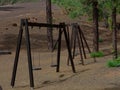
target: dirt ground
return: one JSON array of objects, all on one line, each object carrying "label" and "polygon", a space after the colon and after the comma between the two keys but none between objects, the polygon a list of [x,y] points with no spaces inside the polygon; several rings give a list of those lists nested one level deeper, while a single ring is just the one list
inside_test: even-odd
[{"label": "dirt ground", "polygon": [[[65,46],[65,42],[63,38],[62,43],[62,48],[63,46],[61,57],[60,72],[56,73],[56,69],[55,67],[51,67],[51,64],[56,64],[57,51],[56,53],[56,51],[52,53],[48,50],[47,45],[47,43],[46,28],[34,28],[30,30],[32,54],[33,64],[35,66],[39,66],[39,63],[42,70],[33,71],[34,73],[34,78],[35,86],[34,90],[120,90],[120,67],[114,68],[108,68],[106,64],[108,60],[112,59],[112,45],[111,32],[108,30],[102,27],[100,27],[100,36],[103,40],[104,41],[100,43],[100,50],[104,52],[105,56],[101,58],[96,58],[97,62],[94,62],[93,58],[91,58],[88,53],[87,55],[87,59],[84,59],[85,64],[84,66],[80,64],[80,55],[77,55],[74,60],[76,70],[76,74],[72,72],[71,66],[67,66],[67,56],[68,58],[67,50]],[[20,22],[21,18],[37,18],[37,22],[45,22],[45,16],[46,18],[45,11],[45,2],[44,0],[40,0],[40,2],[38,3],[27,3],[11,5],[1,6],[0,7],[0,50],[8,50],[12,52],[12,54],[6,55],[0,55],[0,90],[28,90],[30,89],[29,84],[29,80],[26,50],[25,41],[23,37],[22,47],[20,55],[18,67],[16,81],[15,86],[13,89],[10,85],[12,74],[13,65],[15,56],[17,38],[19,30]],[[53,18],[54,23],[64,22],[69,23],[78,22],[81,26],[82,30],[91,49],[92,51],[92,36],[93,36],[91,24],[78,20],[72,20],[67,17],[58,6],[53,5],[53,14],[54,20]],[[54,30],[54,37],[55,41],[58,35],[58,30]],[[120,31],[118,29],[118,50],[119,48]]]}]

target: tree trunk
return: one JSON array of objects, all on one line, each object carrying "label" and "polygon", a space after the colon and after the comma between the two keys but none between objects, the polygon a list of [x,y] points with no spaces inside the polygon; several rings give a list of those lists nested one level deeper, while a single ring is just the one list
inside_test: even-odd
[{"label": "tree trunk", "polygon": [[93,40],[93,50],[94,52],[98,52],[99,50],[99,42],[98,39],[99,41],[99,37],[98,24],[98,9],[97,5],[98,7],[98,3],[99,2],[95,1],[93,3],[93,31],[94,35]]},{"label": "tree trunk", "polygon": [[113,32],[112,36],[113,44],[114,56],[112,57],[117,58],[118,57],[117,52],[117,36],[116,23],[116,7],[113,7],[112,14],[112,34]]},{"label": "tree trunk", "polygon": [[[48,24],[52,24],[52,11],[51,4],[51,0],[46,0],[46,19]],[[53,34],[52,27],[48,27],[47,30],[48,43],[48,47],[51,51],[53,47]]]}]

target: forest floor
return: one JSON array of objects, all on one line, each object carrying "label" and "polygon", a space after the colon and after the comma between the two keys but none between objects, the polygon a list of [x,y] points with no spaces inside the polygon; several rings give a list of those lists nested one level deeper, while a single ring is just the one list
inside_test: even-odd
[{"label": "forest floor", "polygon": [[[57,52],[58,51],[54,51],[53,53],[49,51],[47,45],[47,41],[46,28],[40,28],[33,27],[35,28],[30,28],[31,43],[32,53],[33,65],[39,66],[39,61],[40,63],[40,67],[43,69],[34,71],[34,78],[35,86],[34,90],[120,90],[120,67],[112,68],[108,68],[107,64],[108,60],[110,60],[113,58],[111,52],[112,54],[112,36],[111,31],[108,30],[103,27],[100,27],[100,37],[103,41],[99,43],[100,45],[100,51],[104,52],[105,56],[100,58],[96,58],[97,62],[94,62],[94,59],[90,57],[90,56],[87,50],[86,49],[87,55],[87,59],[84,59],[85,65],[80,64],[80,56],[77,49],[77,51],[78,55],[76,56],[74,60],[76,70],[76,74],[72,72],[71,66],[67,66],[67,56],[68,58],[67,50],[65,46],[65,42],[63,38],[62,43],[62,52],[61,57],[60,72],[57,73],[55,67],[51,67],[51,64],[56,64]],[[46,22],[45,17],[46,19],[45,8],[45,2],[44,0],[40,0],[40,2],[32,3],[24,3],[20,4],[0,6],[0,50],[8,50],[12,52],[11,54],[7,55],[0,55],[0,86],[2,90],[28,90],[30,89],[29,84],[29,75],[26,50],[25,41],[23,37],[23,39],[21,51],[19,59],[17,74],[16,79],[15,86],[13,89],[10,85],[11,80],[14,61],[16,48],[17,40],[17,38],[19,31],[20,22],[21,18],[29,18],[34,21],[34,18],[37,18],[36,22]],[[88,43],[91,50],[92,50],[92,45],[93,37],[92,28],[90,23],[85,22],[78,20],[72,20],[66,16],[60,8],[55,5],[52,6],[53,11],[54,23],[64,22],[67,23],[73,23],[75,22],[79,23]],[[53,37],[54,35],[54,40],[56,40],[58,36],[58,30],[54,30]],[[118,51],[120,48],[120,41],[119,43],[120,36],[120,32],[118,29]]]}]

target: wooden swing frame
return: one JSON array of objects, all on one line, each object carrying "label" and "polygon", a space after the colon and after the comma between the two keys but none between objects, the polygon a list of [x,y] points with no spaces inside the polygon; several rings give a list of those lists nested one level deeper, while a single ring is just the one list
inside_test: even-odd
[{"label": "wooden swing frame", "polygon": [[13,69],[11,82],[11,86],[14,87],[15,83],[17,69],[18,65],[19,55],[21,47],[22,38],[23,34],[23,26],[25,29],[25,36],[27,51],[28,63],[29,73],[30,87],[33,88],[34,88],[34,83],[33,72],[32,61],[31,52],[30,39],[29,28],[28,28],[29,26],[34,27],[47,27],[58,28],[59,32],[58,44],[57,57],[57,63],[56,72],[59,72],[60,68],[60,64],[61,48],[61,42],[62,34],[64,33],[66,44],[67,48],[70,61],[72,69],[72,70],[75,74],[76,71],[74,65],[74,64],[71,53],[70,44],[69,39],[67,35],[66,27],[65,23],[53,24],[42,23],[28,22],[28,20],[26,19],[21,19],[20,29],[19,31],[17,43],[16,53],[14,63]]}]

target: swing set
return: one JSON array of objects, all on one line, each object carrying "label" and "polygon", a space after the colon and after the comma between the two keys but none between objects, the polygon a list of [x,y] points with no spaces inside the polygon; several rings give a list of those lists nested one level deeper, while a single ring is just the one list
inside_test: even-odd
[{"label": "swing set", "polygon": [[[91,51],[88,44],[82,31],[80,27],[81,26],[76,23],[73,23],[70,25],[72,29],[71,35],[67,34],[70,36],[68,37],[72,39],[68,39],[70,40],[70,46],[73,60],[75,57],[75,56],[80,55],[80,64],[84,65],[84,59],[86,59],[87,58],[86,53],[85,46],[90,54],[91,52]],[[68,66],[69,64],[69,56],[68,58]],[[78,51],[75,50],[78,48]]]},{"label": "swing set", "polygon": [[55,44],[53,48],[53,52],[56,45],[57,44],[58,44],[57,55],[57,63],[56,72],[59,72],[60,68],[60,63],[61,49],[61,45],[62,35],[64,35],[66,44],[69,57],[69,60],[71,64],[72,70],[75,73],[76,72],[72,56],[71,51],[70,45],[69,38],[67,34],[66,25],[65,23],[53,24],[42,23],[30,22],[26,19],[21,19],[20,29],[19,32],[18,36],[17,45],[15,57],[13,69],[11,82],[11,86],[14,87],[15,83],[16,75],[18,64],[19,57],[21,46],[22,39],[23,35],[23,31],[25,31],[25,39],[27,51],[28,63],[29,73],[30,87],[33,88],[34,86],[33,70],[41,70],[41,67],[33,67],[33,65],[31,53],[31,47],[30,40],[29,27],[46,27],[46,28],[50,27],[54,28],[58,28],[59,33],[58,38],[58,39]]}]

